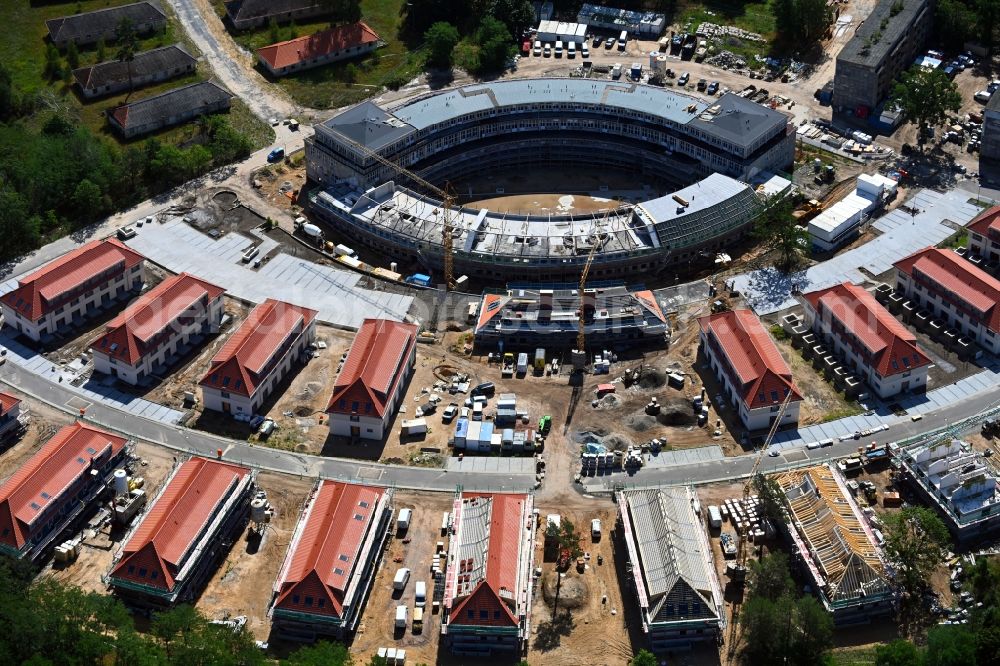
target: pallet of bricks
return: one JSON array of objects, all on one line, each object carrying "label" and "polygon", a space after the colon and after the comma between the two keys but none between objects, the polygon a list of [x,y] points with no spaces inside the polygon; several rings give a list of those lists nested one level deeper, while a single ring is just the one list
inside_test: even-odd
[{"label": "pallet of bricks", "polygon": [[729,515],[738,535],[740,534],[744,524],[747,524],[747,533],[754,539],[762,538],[764,533],[760,526],[762,516],[760,515],[758,497],[754,495],[747,499],[746,505],[741,499],[727,499],[722,507],[723,520]]}]

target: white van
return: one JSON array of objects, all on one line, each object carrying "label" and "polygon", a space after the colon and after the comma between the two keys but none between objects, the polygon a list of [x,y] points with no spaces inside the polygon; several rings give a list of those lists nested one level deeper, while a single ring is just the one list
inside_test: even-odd
[{"label": "white van", "polygon": [[555,43],[554,53],[556,57],[561,57],[563,52],[563,43],[561,40],[557,40]]},{"label": "white van", "polygon": [[573,59],[576,55],[576,46],[574,42],[570,41],[567,45],[567,57]]},{"label": "white van", "polygon": [[403,567],[397,570],[393,582],[393,589],[397,591],[405,589],[407,583],[411,573],[411,569]]},{"label": "white van", "polygon": [[591,528],[592,538],[595,541],[600,539],[602,531],[602,527],[600,519],[593,519]]},{"label": "white van", "polygon": [[535,40],[533,47],[533,56],[540,56],[542,53],[542,42],[539,40]]},{"label": "white van", "polygon": [[398,514],[397,523],[397,531],[404,531],[409,527],[412,516],[412,510],[408,508],[401,508]]},{"label": "white van", "polygon": [[423,580],[415,582],[415,606],[422,608],[426,605],[426,584]]},{"label": "white van", "polygon": [[408,612],[408,607],[405,605],[399,605],[396,607],[395,620],[395,628],[400,628],[405,629],[407,624]]},{"label": "white van", "polygon": [[628,31],[623,30],[620,35],[618,41],[618,51],[625,51],[627,43],[628,37]]}]

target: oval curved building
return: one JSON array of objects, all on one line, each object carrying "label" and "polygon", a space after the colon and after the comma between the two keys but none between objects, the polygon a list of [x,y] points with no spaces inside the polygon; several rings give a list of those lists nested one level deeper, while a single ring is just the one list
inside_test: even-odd
[{"label": "oval curved building", "polygon": [[366,101],[316,126],[315,135],[306,140],[307,175],[315,187],[310,196],[311,210],[345,234],[388,256],[410,258],[435,272],[441,265],[443,223],[441,202],[418,192],[419,186],[370,155],[369,150],[432,183],[450,182],[524,164],[624,171],[643,181],[667,182],[678,189],[671,194],[604,213],[570,214],[513,214],[467,206],[450,211],[455,272],[486,279],[557,279],[578,275],[595,243],[599,245],[590,275],[605,278],[654,273],[683,264],[702,253],[716,251],[746,234],[761,202],[747,182],[788,169],[793,162],[795,133],[786,115],[729,93],[709,102],[668,89],[616,81],[564,78],[511,80],[466,86],[424,95],[388,109]]}]

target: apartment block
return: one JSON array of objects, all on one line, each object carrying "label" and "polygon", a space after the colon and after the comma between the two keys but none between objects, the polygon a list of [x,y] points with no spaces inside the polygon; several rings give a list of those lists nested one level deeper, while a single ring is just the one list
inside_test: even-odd
[{"label": "apartment block", "polygon": [[284,563],[275,583],[270,610],[274,632],[284,639],[310,641],[323,637],[345,640],[356,629],[372,586],[392,523],[392,489],[321,480],[314,490],[293,534]]},{"label": "apartment block", "polygon": [[926,390],[928,370],[932,360],[916,345],[916,337],[872,296],[865,288],[846,282],[832,287],[802,294],[806,323],[844,360],[853,372],[864,378],[873,392],[881,398],[888,398],[907,391]]},{"label": "apartment block", "polygon": [[112,308],[141,290],[145,280],[144,257],[115,239],[93,241],[68,253],[19,280],[16,288],[0,297],[5,325],[36,342],[47,342],[57,333],[66,335],[88,318]]},{"label": "apartment block", "polygon": [[415,367],[417,329],[415,325],[380,319],[366,319],[360,327],[338,376],[327,409],[330,434],[355,439],[382,440],[402,400],[406,385]]},{"label": "apartment block", "polygon": [[722,385],[724,396],[738,411],[741,422],[748,431],[765,431],[772,427],[786,398],[791,396],[778,427],[797,424],[802,396],[792,379],[791,370],[772,339],[752,311],[744,309],[707,315],[698,319],[700,330],[700,351],[708,361],[713,373]]},{"label": "apartment block", "polygon": [[288,374],[295,363],[302,358],[305,348],[315,340],[316,311],[268,298],[256,307],[240,327],[212,359],[210,368],[200,383],[205,408],[225,413],[250,415],[256,412],[274,389]]},{"label": "apartment block", "polygon": [[255,474],[245,467],[195,456],[176,467],[144,517],[125,539],[122,548],[115,556],[109,576],[109,582],[115,593],[130,604],[138,607],[161,608],[194,600],[249,520],[249,503],[255,491]]},{"label": "apartment block", "polygon": [[116,469],[124,465],[130,452],[128,440],[78,421],[61,429],[0,485],[0,552],[17,559],[39,561],[62,539],[66,537],[96,508],[99,497],[107,488]]},{"label": "apartment block", "polygon": [[895,81],[902,72],[910,68],[926,42],[933,22],[934,0],[880,0],[872,12],[860,25],[852,38],[841,50],[837,57],[832,102],[835,111],[863,118],[868,117],[889,95]]},{"label": "apartment block", "polygon": [[1000,206],[993,206],[980,214],[966,226],[969,238],[968,249],[971,254],[980,258],[985,261],[995,263],[1000,262]]},{"label": "apartment block", "polygon": [[124,312],[108,324],[104,333],[91,344],[95,370],[112,376],[135,386],[151,376],[162,374],[175,359],[182,356],[207,335],[217,333],[223,317],[223,299],[224,289],[187,273],[183,273],[166,279],[141,297]]},{"label": "apartment block", "polygon": [[930,247],[919,251],[895,263],[895,290],[954,329],[959,330],[962,335],[977,342],[983,349],[995,354],[1000,353],[1000,281],[990,275],[953,251]]}]

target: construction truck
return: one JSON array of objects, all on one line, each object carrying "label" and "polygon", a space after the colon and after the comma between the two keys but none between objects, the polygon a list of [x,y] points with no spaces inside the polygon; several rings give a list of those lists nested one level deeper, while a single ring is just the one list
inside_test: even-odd
[{"label": "construction truck", "polygon": [[812,199],[801,204],[794,210],[792,214],[797,224],[805,224],[821,212],[823,208],[822,204],[817,199]]},{"label": "construction truck", "polygon": [[513,354],[508,352],[503,355],[501,365],[501,374],[502,378],[512,378],[514,374],[515,364],[515,359]]}]

